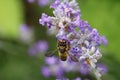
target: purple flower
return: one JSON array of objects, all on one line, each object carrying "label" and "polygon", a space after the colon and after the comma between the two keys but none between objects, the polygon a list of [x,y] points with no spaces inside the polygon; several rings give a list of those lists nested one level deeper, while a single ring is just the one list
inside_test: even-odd
[{"label": "purple flower", "polygon": [[[41,68],[42,74],[46,77],[54,76],[59,79],[63,78],[63,76],[64,72],[62,67],[56,62],[58,61],[54,61],[58,58],[53,57],[55,58],[51,58],[51,59],[50,58],[45,60],[48,66],[44,66]],[[52,60],[50,61],[52,62],[48,61],[48,60]]]},{"label": "purple flower", "polygon": [[70,51],[74,56],[79,57],[80,56],[82,51],[81,51],[79,47],[72,47]]},{"label": "purple flower", "polygon": [[38,0],[39,7],[40,6],[45,6],[49,4],[50,2],[50,0]]},{"label": "purple flower", "polygon": [[50,7],[55,9],[55,8],[59,6],[60,2],[60,0],[55,0],[54,2]]},{"label": "purple flower", "polygon": [[30,30],[29,26],[26,24],[22,24],[20,27],[20,32],[29,32]]},{"label": "purple flower", "polygon": [[[54,12],[53,13],[55,17],[50,17],[43,13],[41,19],[39,20],[40,24],[45,25],[47,25],[51,32],[52,31],[56,32],[56,31],[58,32],[56,33],[61,34],[61,31],[66,32],[70,32],[74,28],[76,27],[77,23],[78,22],[80,18],[79,13],[80,15],[80,11],[78,7],[76,2],[74,1],[76,0],[71,1],[70,3],[67,1],[61,2],[58,0],[56,0],[51,6],[51,8],[54,8]],[[59,31],[56,30],[61,30]],[[62,35],[58,35],[60,36]]]},{"label": "purple flower", "polygon": [[53,65],[57,63],[58,59],[55,57],[47,57],[46,59],[45,57],[45,62],[49,65]]},{"label": "purple flower", "polygon": [[36,2],[35,1],[35,0],[26,0],[30,3]]},{"label": "purple flower", "polygon": [[51,72],[49,68],[47,67],[42,67],[41,72],[43,75],[43,76],[47,78],[51,76]]},{"label": "purple flower", "polygon": [[79,77],[75,78],[77,79],[73,79],[76,80],[83,80]]},{"label": "purple flower", "polygon": [[64,73],[63,69],[59,66],[56,71],[55,73],[57,78],[62,78]]},{"label": "purple flower", "polygon": [[102,35],[101,40],[104,45],[107,45],[108,43],[108,41],[104,35],[103,37]]},{"label": "purple flower", "polygon": [[89,72],[89,66],[86,64],[81,64],[80,71],[81,74],[83,75],[87,75]]},{"label": "purple flower", "polygon": [[34,56],[38,53],[45,53],[48,49],[48,45],[47,41],[41,40],[37,42],[30,46],[30,48],[28,50],[29,55]]},{"label": "purple flower", "polygon": [[[68,52],[74,56],[77,60],[78,58],[79,64],[74,64],[74,63],[70,61],[70,57],[67,58],[66,62],[60,62],[56,63],[54,59],[50,58],[48,58],[47,57],[46,62],[54,73],[61,73],[57,75],[63,75],[61,74],[65,71],[66,72],[75,71],[79,71],[84,75],[88,74],[88,73],[93,70],[94,74],[99,74],[99,72],[96,68],[97,59],[98,60],[102,57],[102,53],[101,55],[98,45],[99,46],[102,44],[106,44],[108,43],[105,37],[104,36],[100,36],[98,31],[95,29],[91,28],[87,21],[84,21],[80,19],[81,15],[79,7],[77,2],[75,1],[77,0],[68,1],[70,0],[59,1],[61,0],[55,0],[55,1],[50,7],[54,9],[53,14],[54,16],[52,17],[47,15],[43,13],[41,18],[39,21],[43,26],[47,26],[49,34],[55,34],[55,35],[58,41],[59,40],[66,39],[69,44],[67,45],[70,45],[70,48]],[[50,59],[53,62],[49,62]],[[50,67],[54,67],[54,69],[52,68]],[[60,69],[59,67],[60,65]],[[80,64],[82,65],[79,65]]]},{"label": "purple flower", "polygon": [[60,65],[65,72],[75,71],[77,68],[74,67],[78,67],[75,65],[78,64],[74,62],[71,60],[72,59],[68,57],[67,61],[63,62],[65,61],[60,61],[59,63],[59,67]]},{"label": "purple flower", "polygon": [[97,30],[98,29],[93,29],[88,35],[88,36],[95,45],[99,45],[102,44],[103,40],[101,36],[99,34]]},{"label": "purple flower", "polygon": [[31,45],[33,46],[30,46],[30,48],[28,50],[29,55],[31,56],[35,56],[37,54],[37,50],[36,50],[35,46]]},{"label": "purple flower", "polygon": [[69,78],[63,77],[62,78],[58,78],[55,80],[71,80]]},{"label": "purple flower", "polygon": [[44,27],[44,25],[48,26],[49,29],[52,23],[51,22],[51,17],[48,16],[44,13],[43,12],[41,19],[39,19],[39,23],[43,25]]},{"label": "purple flower", "polygon": [[30,28],[31,27],[26,24],[22,24],[20,27],[19,31],[20,35],[20,39],[24,42],[26,43],[30,43],[33,39],[33,30]]},{"label": "purple flower", "polygon": [[108,70],[107,66],[103,65],[105,64],[100,63],[98,65],[97,63],[97,68],[101,75],[106,74]]},{"label": "purple flower", "polygon": [[39,41],[35,44],[35,46],[38,52],[44,53],[45,52],[48,50],[48,45],[47,41],[41,40]]},{"label": "purple flower", "polygon": [[87,29],[89,32],[92,30],[92,29],[88,23],[89,22],[80,20],[79,22],[79,26],[78,26],[80,30],[81,30],[84,34]]}]

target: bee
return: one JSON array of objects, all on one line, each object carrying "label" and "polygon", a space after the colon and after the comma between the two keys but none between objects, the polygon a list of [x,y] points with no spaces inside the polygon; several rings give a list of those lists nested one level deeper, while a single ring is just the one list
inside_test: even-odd
[{"label": "bee", "polygon": [[54,54],[58,52],[59,56],[59,57],[62,61],[66,61],[68,56],[70,57],[72,61],[77,62],[78,62],[78,59],[76,58],[71,54],[70,55],[68,51],[70,50],[70,43],[65,39],[61,39],[63,40],[58,40],[57,45],[57,50],[54,50],[56,51],[46,53],[45,56],[50,57],[54,55]]}]

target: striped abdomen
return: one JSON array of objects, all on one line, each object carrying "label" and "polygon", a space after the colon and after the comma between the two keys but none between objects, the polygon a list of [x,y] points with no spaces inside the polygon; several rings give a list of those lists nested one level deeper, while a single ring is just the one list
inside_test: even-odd
[{"label": "striped abdomen", "polygon": [[63,54],[59,53],[59,56],[62,61],[66,61],[67,59],[68,53],[66,51],[65,53],[61,53]]}]

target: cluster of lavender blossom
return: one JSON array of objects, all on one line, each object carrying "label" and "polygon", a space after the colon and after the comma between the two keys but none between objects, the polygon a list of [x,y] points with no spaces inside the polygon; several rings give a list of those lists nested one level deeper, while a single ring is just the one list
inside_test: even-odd
[{"label": "cluster of lavender blossom", "polygon": [[[56,64],[60,66],[58,67],[66,67],[67,65],[67,68],[62,68],[65,70],[71,71],[74,70],[78,71],[78,68],[80,71],[83,70],[82,73],[84,74],[92,71],[98,79],[99,78],[100,78],[104,72],[101,71],[107,71],[96,66],[97,61],[102,57],[102,53],[101,55],[99,47],[101,44],[107,45],[107,40],[104,36],[100,36],[99,32],[95,28],[91,28],[87,21],[85,21],[81,20],[81,16],[80,9],[77,2],[74,0],[68,1],[70,0],[65,0],[61,1],[59,0],[55,0],[55,2],[49,7],[54,9],[53,13],[54,15],[54,17],[49,16],[44,13],[43,13],[41,18],[39,21],[41,25],[49,27],[48,28],[48,33],[56,35],[57,40],[65,39],[70,42],[71,49],[70,47],[69,53],[71,54],[79,60],[79,65],[75,63],[71,65],[72,61],[69,61],[69,59],[65,62],[59,61],[62,63],[60,64],[58,63]],[[51,71],[56,71],[54,67],[57,67],[53,65],[48,64],[50,65],[50,67],[45,72],[47,71],[47,76],[49,76],[49,74]],[[57,75],[59,75],[63,74],[59,72],[59,74]],[[53,61],[51,60],[47,60],[51,62]],[[52,64],[55,63],[54,60]],[[43,70],[45,69],[47,68],[43,68]],[[52,69],[53,68],[53,70]]]},{"label": "cluster of lavender blossom", "polygon": [[[69,57],[68,60],[64,62],[64,61],[59,60],[58,58],[54,56],[55,57],[46,57],[45,60],[45,66],[44,64],[40,70],[42,74],[45,78],[50,78],[48,77],[55,76],[56,78],[56,80],[58,79],[59,80],[90,80],[92,79],[87,76],[91,74],[90,73],[89,66],[86,64],[84,63],[80,64],[82,63],[77,63],[73,62]],[[100,63],[98,64],[97,65],[97,71],[99,71],[101,75],[105,74],[107,72],[107,68],[104,64]],[[78,74],[76,76],[75,75],[73,79],[70,79],[64,75],[69,73],[70,74],[71,72],[74,73]]]}]

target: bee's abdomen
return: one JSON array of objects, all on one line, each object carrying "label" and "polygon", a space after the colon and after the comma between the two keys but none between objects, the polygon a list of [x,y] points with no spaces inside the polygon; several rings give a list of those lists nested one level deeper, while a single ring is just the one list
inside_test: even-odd
[{"label": "bee's abdomen", "polygon": [[63,54],[64,54],[66,50],[64,49],[59,49],[60,53]]},{"label": "bee's abdomen", "polygon": [[66,61],[67,59],[67,53],[62,54],[60,55],[60,59],[63,61]]},{"label": "bee's abdomen", "polygon": [[63,61],[66,61],[67,57],[61,57],[59,58]]}]

